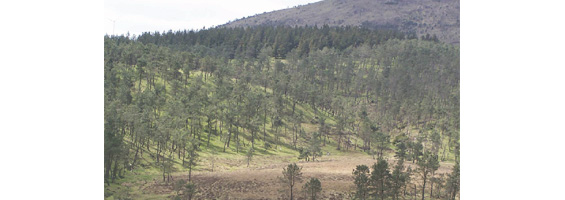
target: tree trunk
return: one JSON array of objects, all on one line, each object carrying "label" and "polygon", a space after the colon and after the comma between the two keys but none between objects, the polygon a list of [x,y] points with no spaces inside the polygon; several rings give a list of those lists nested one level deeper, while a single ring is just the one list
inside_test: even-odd
[{"label": "tree trunk", "polygon": [[157,145],[157,158],[156,156],[157,160],[157,163],[159,163],[160,148],[160,142],[158,142]]},{"label": "tree trunk", "polygon": [[208,136],[207,143],[207,147],[209,147],[211,134],[211,130],[207,130],[209,131]]},{"label": "tree trunk", "polygon": [[139,145],[135,145],[137,146],[136,151],[133,162],[132,163],[130,171],[131,170],[134,168],[136,161],[138,157],[138,153],[140,149]]},{"label": "tree trunk", "polygon": [[252,139],[251,137],[252,148],[254,148],[254,136],[255,134],[253,129],[251,132]]},{"label": "tree trunk", "polygon": [[[106,164],[105,175],[105,180],[109,187],[110,183],[108,180],[110,177],[110,172],[112,164],[112,160],[110,158]],[[111,157],[113,156],[108,156]]]},{"label": "tree trunk", "polygon": [[414,200],[418,199],[417,198],[417,188],[415,183],[414,185]]},{"label": "tree trunk", "polygon": [[230,126],[228,130],[228,135],[227,140],[228,138],[227,143],[227,147],[229,148],[230,141],[231,139],[232,125],[233,124],[228,125]]},{"label": "tree trunk", "polygon": [[433,196],[433,180],[430,184],[430,188],[431,186],[430,191],[430,198],[434,197]]},{"label": "tree trunk", "polygon": [[339,133],[338,132],[339,136],[337,147],[337,150],[340,150],[340,147],[342,135]]},{"label": "tree trunk", "polygon": [[183,145],[183,153],[182,162],[183,168],[185,164],[186,150],[186,145]]},{"label": "tree trunk", "polygon": [[267,115],[266,117],[267,113],[266,107],[265,105],[264,116],[264,121],[263,125],[264,125],[263,133],[264,135],[263,140],[266,145],[266,139],[265,141],[266,135],[266,121]]},{"label": "tree trunk", "polygon": [[425,192],[425,188],[427,176],[427,173],[424,173],[423,181],[422,192],[422,200],[424,200]]},{"label": "tree trunk", "polygon": [[191,176],[192,164],[189,164],[189,173],[188,182],[191,182]]},{"label": "tree trunk", "polygon": [[291,195],[290,196],[290,200],[293,200],[293,186],[291,185],[290,189]]},{"label": "tree trunk", "polygon": [[163,175],[163,180],[164,182],[166,178],[165,173],[165,166],[163,163],[163,172],[162,177]]},{"label": "tree trunk", "polygon": [[226,148],[226,144],[228,143],[224,142],[223,152],[225,152]]},{"label": "tree trunk", "polygon": [[199,116],[198,121],[198,131],[197,129],[198,135],[198,140],[201,140],[201,133],[199,132],[203,129],[201,128],[202,126],[201,119]]},{"label": "tree trunk", "polygon": [[384,200],[384,176],[381,180],[381,200]]},{"label": "tree trunk", "polygon": [[279,138],[278,133],[278,127],[279,126],[275,127],[275,133],[274,131],[275,137],[275,142],[274,140],[275,146],[275,150],[279,149],[278,148],[278,136]]},{"label": "tree trunk", "polygon": [[433,186],[434,180],[433,182],[434,177],[433,179],[435,173],[436,172],[432,173],[432,175],[430,185],[430,198],[433,198]]}]

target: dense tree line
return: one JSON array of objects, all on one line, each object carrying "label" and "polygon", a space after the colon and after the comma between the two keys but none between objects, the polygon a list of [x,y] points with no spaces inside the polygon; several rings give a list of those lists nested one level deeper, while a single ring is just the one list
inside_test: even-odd
[{"label": "dense tree line", "polygon": [[288,53],[296,48],[300,56],[307,56],[310,51],[320,50],[324,48],[333,48],[341,51],[351,46],[359,46],[365,44],[371,46],[377,45],[391,39],[415,38],[415,36],[388,29],[377,30],[359,26],[331,27],[326,24],[320,27],[316,26],[295,27],[285,26],[262,26],[231,28],[224,27],[207,29],[197,31],[191,30],[174,31],[170,30],[166,32],[145,32],[138,36],[137,40],[145,44],[155,44],[161,46],[167,46],[181,50],[186,50],[193,46],[198,45],[216,49],[232,59],[235,57],[246,58],[257,58],[262,47],[271,46],[273,50],[270,55],[277,58],[285,58]]},{"label": "dense tree line", "polygon": [[[201,145],[210,146],[210,140],[216,138],[223,143],[222,151],[232,148],[238,153],[246,151],[250,162],[255,148],[268,148],[287,145],[301,152],[302,159],[315,160],[322,155],[321,147],[333,141],[339,150],[360,149],[377,157],[380,161],[389,152],[394,152],[399,159],[420,163],[422,156],[446,160],[453,154],[458,161],[459,138],[459,47],[431,41],[408,39],[399,33],[366,30],[354,27],[337,28],[324,26],[295,28],[285,27],[228,28],[160,33],[147,33],[133,39],[123,36],[104,36],[104,67],[105,143],[104,158],[105,182],[109,184],[115,179],[122,177],[125,171],[134,169],[140,164],[143,154],[149,154],[156,162],[150,164],[162,170],[163,180],[169,181],[174,161],[178,160],[191,172],[198,162]],[[312,123],[319,126],[318,132],[308,133],[303,130],[302,123]],[[314,110],[314,116],[309,118],[296,105],[306,106]],[[382,180],[371,184],[380,189],[372,193],[381,197],[384,193]],[[375,166],[379,173],[387,173],[382,166]],[[430,173],[434,172],[423,170],[424,182]],[[358,169],[360,174],[368,174],[369,170]],[[255,146],[258,142],[264,146]]]}]

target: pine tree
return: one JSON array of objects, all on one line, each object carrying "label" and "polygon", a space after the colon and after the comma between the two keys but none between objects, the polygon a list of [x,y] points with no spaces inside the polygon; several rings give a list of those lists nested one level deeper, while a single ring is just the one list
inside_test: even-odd
[{"label": "pine tree", "polygon": [[282,183],[286,186],[288,186],[290,193],[290,200],[293,200],[294,196],[293,191],[294,186],[299,182],[302,182],[302,167],[298,167],[294,162],[293,164],[289,164],[287,167],[283,168],[283,176],[279,178]]},{"label": "pine tree", "polygon": [[448,175],[447,184],[446,182],[448,189],[448,195],[449,199],[455,200],[457,194],[460,188],[460,166],[459,162],[456,162],[455,167],[454,165],[452,172]]},{"label": "pine tree", "polygon": [[354,183],[356,187],[356,191],[355,196],[356,199],[364,200],[368,198],[370,181],[369,174],[370,170],[369,169],[366,165],[358,165],[353,171],[354,179]]},{"label": "pine tree", "polygon": [[391,177],[388,167],[388,162],[381,158],[371,167],[372,169],[370,179],[371,189],[376,200],[379,196],[382,199],[389,195],[384,191],[388,191],[388,187]]},{"label": "pine tree", "polygon": [[304,192],[307,194],[307,199],[314,200],[316,200],[317,199],[319,194],[322,190],[321,182],[316,178],[311,178],[310,181],[306,182],[304,186],[303,187]]},{"label": "pine tree", "polygon": [[418,169],[417,169],[420,174],[422,177],[423,182],[422,189],[422,200],[424,200],[426,183],[428,179],[428,176],[435,172],[439,167],[440,166],[439,164],[438,157],[437,155],[433,155],[430,151],[426,151],[423,156],[419,159],[417,163]]}]

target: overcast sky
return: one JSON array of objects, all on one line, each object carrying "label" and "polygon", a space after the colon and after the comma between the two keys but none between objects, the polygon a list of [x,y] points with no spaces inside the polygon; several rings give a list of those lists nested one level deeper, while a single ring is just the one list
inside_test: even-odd
[{"label": "overcast sky", "polygon": [[224,24],[232,20],[260,13],[267,12],[320,1],[321,0],[105,0],[104,4],[105,20],[105,34],[123,34],[127,33],[139,35],[140,33],[148,31],[159,31],[193,29],[197,29]]}]

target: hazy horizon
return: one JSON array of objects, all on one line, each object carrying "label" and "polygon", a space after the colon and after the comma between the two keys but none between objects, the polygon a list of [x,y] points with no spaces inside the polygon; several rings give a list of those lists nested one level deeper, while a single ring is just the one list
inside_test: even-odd
[{"label": "hazy horizon", "polygon": [[320,1],[321,0],[244,0],[240,1],[218,0],[213,1],[201,0],[186,1],[172,0],[155,1],[145,0],[138,1],[126,0],[120,0],[108,1],[106,0],[104,4],[104,17],[105,30],[104,34],[112,35],[120,35],[129,33],[131,35],[138,35],[144,32],[166,31],[171,30],[196,30],[224,24],[237,19],[263,13],[292,7]]}]

